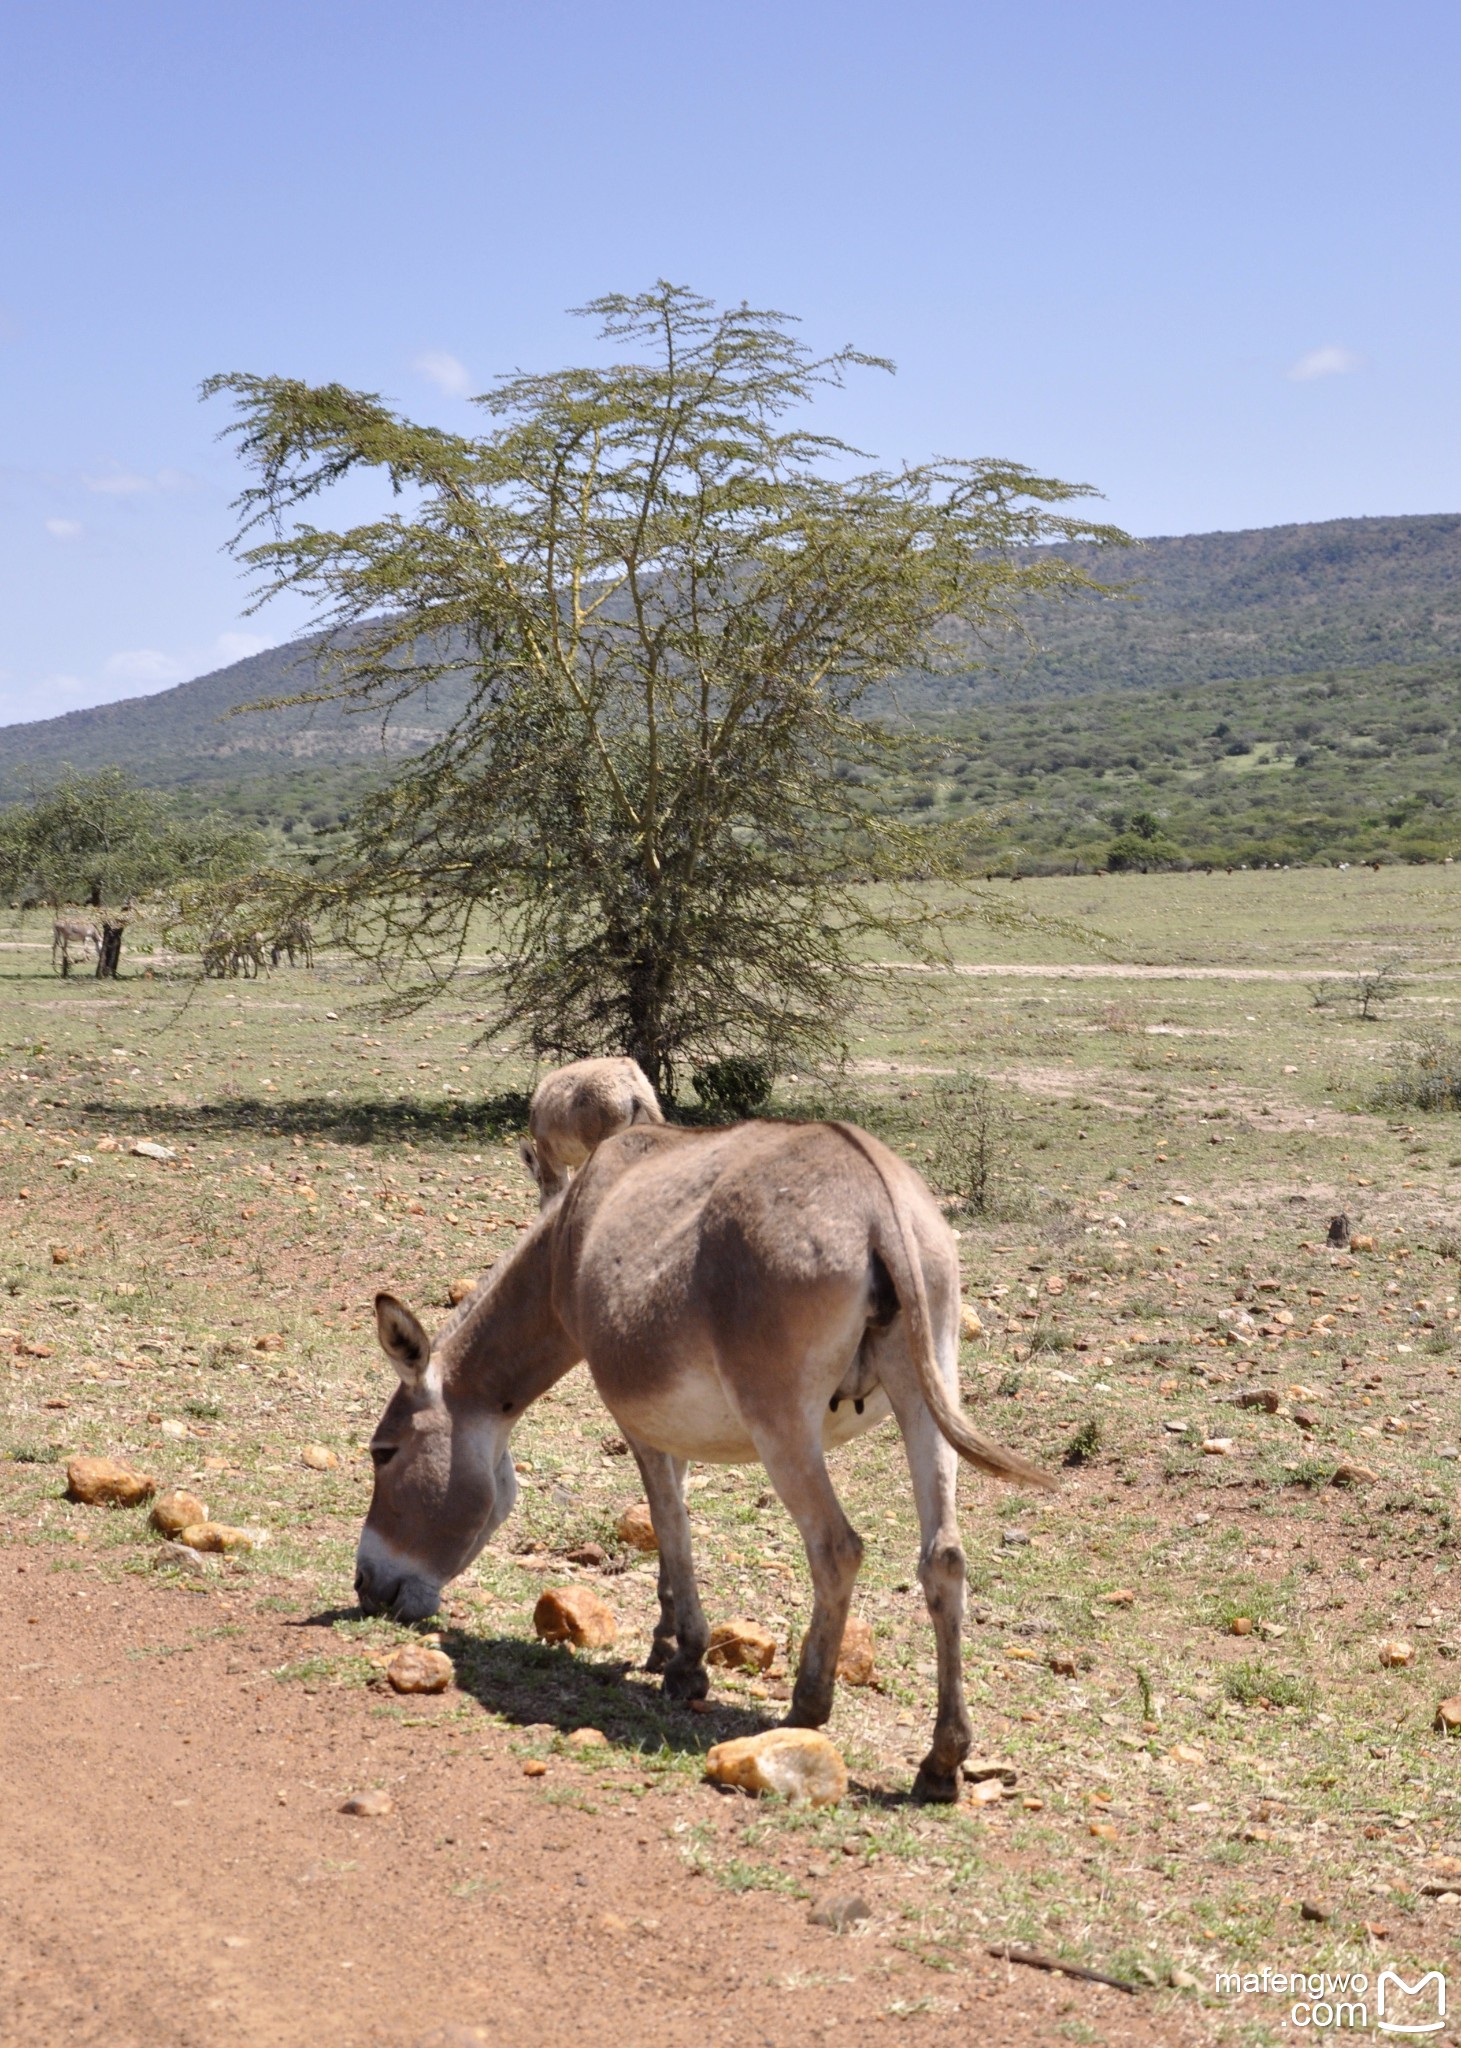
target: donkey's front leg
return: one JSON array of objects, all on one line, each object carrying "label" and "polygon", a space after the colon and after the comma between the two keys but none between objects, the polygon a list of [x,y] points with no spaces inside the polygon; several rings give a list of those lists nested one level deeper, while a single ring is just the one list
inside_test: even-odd
[{"label": "donkey's front leg", "polygon": [[684,1500],[686,1461],[639,1445],[628,1438],[641,1474],[659,1550],[659,1584],[660,1614],[645,1668],[663,1672],[664,1689],[670,1698],[688,1701],[705,1697],[710,1687],[703,1660],[710,1636],[696,1587],[688,1512]]}]

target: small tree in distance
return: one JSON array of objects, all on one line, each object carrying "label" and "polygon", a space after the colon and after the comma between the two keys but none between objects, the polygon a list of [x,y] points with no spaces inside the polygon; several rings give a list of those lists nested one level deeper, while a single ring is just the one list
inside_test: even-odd
[{"label": "small tree in distance", "polygon": [[205,885],[247,867],[259,851],[254,835],[212,820],[184,824],[166,794],[137,786],[121,769],[109,768],[88,776],[67,770],[58,783],[0,812],[0,891],[12,900],[42,901],[54,911],[81,904],[98,913],[100,940],[96,973],[99,978],[116,978],[130,904],[137,898],[188,877]]},{"label": "small tree in distance", "polygon": [[[663,282],[648,293],[593,302],[612,361],[503,380],[479,401],[489,425],[477,438],[412,424],[370,394],[276,377],[227,374],[204,386],[235,401],[238,445],[252,472],[235,547],[259,578],[258,601],[285,590],[307,593],[329,635],[329,660],[316,690],[386,720],[444,681],[458,706],[446,732],[356,811],[348,853],[316,872],[315,904],[346,943],[387,970],[401,1006],[423,1001],[461,974],[473,917],[487,913],[488,1032],[554,1058],[627,1051],[668,1095],[687,1061],[805,1057],[833,1046],[848,1006],[856,939],[927,934],[927,903],[904,885],[958,872],[956,837],[874,815],[847,769],[904,745],[889,718],[868,715],[869,692],[910,669],[970,665],[969,634],[1011,621],[1023,599],[1091,585],[1044,541],[1124,540],[1117,530],[1052,510],[1086,491],[1004,461],[938,461],[879,471],[838,440],[787,422],[787,414],[871,359],[851,350],[815,358],[778,314],[717,307]],[[389,482],[398,504],[381,518],[337,531],[294,521],[304,507],[357,470]]]}]

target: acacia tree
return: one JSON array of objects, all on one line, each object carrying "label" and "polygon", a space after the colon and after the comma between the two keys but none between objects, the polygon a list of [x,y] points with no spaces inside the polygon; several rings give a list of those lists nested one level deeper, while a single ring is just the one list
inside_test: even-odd
[{"label": "acacia tree", "polygon": [[96,973],[99,978],[116,978],[126,925],[133,900],[188,876],[204,887],[249,865],[259,854],[254,835],[209,818],[192,824],[181,821],[166,794],[138,786],[122,769],[110,768],[88,775],[67,771],[56,784],[0,812],[0,890],[12,899],[42,901],[54,910],[79,903],[97,912],[101,929]]},{"label": "acacia tree", "polygon": [[[751,1052],[779,1060],[835,1044],[859,934],[918,932],[928,910],[900,885],[955,870],[951,838],[874,814],[849,771],[905,744],[868,695],[908,670],[969,665],[969,633],[1012,622],[1021,601],[1087,583],[1046,541],[1125,539],[1114,529],[1051,509],[1088,492],[1005,461],[935,461],[887,471],[788,417],[854,366],[890,367],[850,349],[817,358],[793,337],[786,316],[715,305],[664,282],[646,294],[593,301],[608,362],[504,379],[479,400],[487,427],[473,438],[411,423],[370,393],[238,373],[208,381],[237,408],[229,429],[255,477],[241,496],[236,550],[258,577],[257,601],[287,589],[312,597],[328,649],[318,686],[299,698],[336,698],[386,721],[437,686],[450,685],[446,729],[357,811],[349,850],[316,884],[344,939],[388,968],[400,1003],[418,1002],[461,974],[474,913],[490,932],[488,1031],[554,1057],[628,1051],[666,1093],[684,1060]],[[303,522],[302,509],[354,472],[376,471],[402,502],[380,518],[334,531]]]}]

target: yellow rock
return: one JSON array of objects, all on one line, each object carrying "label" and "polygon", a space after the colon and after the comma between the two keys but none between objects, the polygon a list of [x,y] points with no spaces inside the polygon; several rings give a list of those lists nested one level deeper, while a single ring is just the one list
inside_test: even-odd
[{"label": "yellow rock", "polygon": [[1384,1668],[1400,1668],[1408,1666],[1414,1662],[1415,1654],[1414,1645],[1401,1639],[1390,1639],[1381,1643],[1379,1651],[1379,1661]]},{"label": "yellow rock", "polygon": [[1461,1733],[1461,1694],[1443,1700],[1439,1703],[1434,1724],[1438,1731],[1448,1734]]},{"label": "yellow rock", "polygon": [[67,1493],[71,1499],[83,1504],[131,1507],[149,1499],[155,1492],[155,1480],[111,1459],[81,1455],[69,1459],[67,1466]]},{"label": "yellow rock", "polygon": [[190,1492],[180,1489],[172,1489],[158,1495],[154,1501],[150,1517],[151,1526],[164,1536],[176,1539],[185,1529],[207,1523],[208,1511],[205,1503]]},{"label": "yellow rock", "polygon": [[616,1622],[611,1606],[588,1586],[572,1585],[544,1590],[536,1605],[533,1617],[535,1633],[547,1642],[567,1642],[579,1647],[594,1649],[611,1647],[616,1639]]},{"label": "yellow rock", "polygon": [[776,1658],[777,1640],[772,1633],[753,1620],[737,1618],[713,1626],[705,1658],[707,1664],[761,1671],[767,1670]]},{"label": "yellow rock", "polygon": [[862,1617],[850,1616],[846,1625],[837,1664],[837,1676],[843,1683],[854,1686],[873,1685],[876,1676],[875,1661],[875,1640],[871,1626]]},{"label": "yellow rock", "polygon": [[627,1509],[620,1517],[616,1526],[616,1532],[620,1540],[631,1548],[646,1553],[657,1552],[658,1546],[648,1505],[642,1501]]},{"label": "yellow rock", "polygon": [[392,1688],[399,1693],[428,1694],[444,1692],[455,1674],[451,1659],[443,1651],[415,1644],[407,1644],[393,1656],[386,1668],[386,1676]]},{"label": "yellow rock", "polygon": [[178,1540],[190,1548],[203,1553],[249,1554],[263,1541],[261,1532],[208,1521],[189,1525],[179,1532]]},{"label": "yellow rock", "polygon": [[569,1748],[580,1751],[591,1751],[608,1747],[608,1739],[600,1729],[587,1726],[572,1731],[566,1739]]},{"label": "yellow rock", "polygon": [[449,1304],[454,1307],[458,1305],[472,1294],[477,1284],[475,1280],[465,1277],[461,1277],[451,1282],[448,1291]]},{"label": "yellow rock", "polygon": [[961,1336],[965,1341],[976,1339],[984,1333],[984,1327],[976,1310],[970,1304],[964,1304],[961,1309],[960,1326]]},{"label": "yellow rock", "polygon": [[812,1730],[779,1728],[717,1745],[709,1751],[706,1761],[707,1776],[714,1781],[757,1793],[775,1793],[793,1803],[818,1807],[839,1803],[846,1795],[849,1780],[843,1759],[828,1738]]},{"label": "yellow rock", "polygon": [[332,1449],[320,1444],[307,1444],[301,1454],[303,1464],[312,1470],[323,1471],[336,1468],[339,1462],[337,1455]]}]

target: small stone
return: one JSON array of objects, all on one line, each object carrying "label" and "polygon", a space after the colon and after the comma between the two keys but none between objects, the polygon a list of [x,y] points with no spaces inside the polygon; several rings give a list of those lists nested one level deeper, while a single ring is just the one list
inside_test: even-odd
[{"label": "small stone", "polygon": [[453,1307],[458,1306],[474,1292],[477,1282],[465,1276],[452,1281],[448,1289],[448,1302]]},{"label": "small stone", "polygon": [[1383,1668],[1403,1668],[1414,1663],[1415,1653],[1414,1645],[1402,1639],[1390,1639],[1381,1643],[1379,1650],[1379,1661]]},{"label": "small stone", "polygon": [[1358,1252],[1372,1252],[1375,1247],[1375,1240],[1372,1234],[1364,1233],[1356,1234],[1352,1233],[1350,1238],[1349,1249]]},{"label": "small stone", "polygon": [[565,1557],[567,1562],[590,1568],[602,1568],[607,1562],[607,1555],[602,1546],[594,1542],[588,1542],[566,1552]]},{"label": "small stone", "polygon": [[1052,1274],[1046,1277],[1044,1285],[1046,1294],[1053,1297],[1063,1296],[1068,1286],[1065,1277],[1059,1274]]},{"label": "small stone", "polygon": [[705,1656],[706,1664],[765,1672],[774,1661],[778,1645],[774,1635],[754,1620],[736,1618],[713,1626]]},{"label": "small stone", "polygon": [[1271,1388],[1254,1388],[1243,1390],[1237,1397],[1237,1404],[1244,1409],[1259,1410],[1271,1414],[1277,1412],[1280,1404],[1278,1392]]},{"label": "small stone", "polygon": [[346,1799],[338,1809],[340,1813],[353,1817],[372,1818],[388,1816],[394,1809],[394,1801],[388,1793],[379,1789],[372,1789]]},{"label": "small stone", "polygon": [[192,1493],[182,1489],[170,1489],[156,1495],[149,1519],[152,1527],[162,1535],[169,1538],[177,1538],[189,1527],[207,1523],[208,1511],[205,1503]]},{"label": "small stone", "polygon": [[984,1326],[976,1310],[970,1304],[964,1304],[961,1309],[960,1322],[960,1334],[963,1341],[973,1341],[984,1334]]},{"label": "small stone", "polygon": [[1201,1448],[1204,1455],[1228,1457],[1232,1455],[1235,1447],[1232,1439],[1224,1438],[1209,1438],[1203,1441]]},{"label": "small stone", "polygon": [[320,1471],[335,1469],[339,1462],[337,1454],[330,1448],[321,1444],[314,1443],[305,1445],[301,1454],[303,1464],[310,1469]]},{"label": "small stone", "polygon": [[411,1694],[432,1694],[444,1692],[452,1682],[454,1669],[451,1659],[440,1650],[409,1643],[402,1647],[392,1658],[386,1669],[387,1680],[395,1692]]},{"label": "small stone", "polygon": [[1171,1988],[1186,1992],[1196,1992],[1200,1987],[1198,1978],[1188,1970],[1174,1966],[1169,1972],[1168,1980]]},{"label": "small stone", "polygon": [[1016,1767],[1002,1760],[976,1758],[967,1760],[962,1767],[963,1777],[967,1783],[997,1782],[1006,1789],[1012,1789],[1017,1785],[1018,1775]]},{"label": "small stone", "polygon": [[567,1642],[582,1648],[596,1649],[611,1647],[616,1639],[616,1624],[613,1609],[588,1586],[570,1585],[544,1590],[534,1609],[533,1622],[536,1635],[548,1642]]},{"label": "small stone", "polygon": [[1434,1725],[1438,1731],[1448,1735],[1461,1733],[1461,1695],[1455,1695],[1442,1700],[1438,1705]]},{"label": "small stone", "polygon": [[73,1255],[70,1248],[62,1245],[52,1245],[49,1250],[53,1266],[64,1266],[70,1263]]},{"label": "small stone", "polygon": [[990,1778],[977,1781],[971,1785],[966,1795],[967,1803],[979,1807],[998,1804],[1003,1800],[1005,1793],[1002,1783],[996,1778]]},{"label": "small stone", "polygon": [[203,1576],[208,1569],[206,1559],[197,1551],[184,1543],[168,1540],[160,1544],[152,1559],[154,1569],[171,1568],[185,1571],[195,1576]]},{"label": "small stone", "polygon": [[851,1616],[846,1623],[836,1669],[836,1676],[842,1683],[853,1686],[869,1686],[875,1682],[876,1674],[874,1633],[869,1623],[860,1617]]},{"label": "small stone", "polygon": [[1229,1627],[1229,1632],[1236,1636],[1246,1636],[1252,1633],[1254,1625],[1251,1617],[1245,1616],[1238,1616],[1230,1620]]},{"label": "small stone", "polygon": [[590,1726],[584,1726],[571,1732],[566,1738],[569,1747],[582,1752],[603,1749],[609,1746],[608,1739],[602,1731]]},{"label": "small stone", "polygon": [[1136,1596],[1134,1590],[1125,1588],[1120,1588],[1101,1596],[1102,1602],[1108,1606],[1128,1608],[1134,1606]]},{"label": "small stone", "polygon": [[1327,1923],[1332,1917],[1332,1907],[1326,1902],[1312,1898],[1306,1898],[1300,1902],[1300,1913],[1303,1920],[1320,1924]]},{"label": "small stone", "polygon": [[1319,1419],[1312,1411],[1303,1407],[1295,1406],[1292,1411],[1292,1419],[1297,1426],[1307,1432],[1313,1431],[1318,1427]]},{"label": "small stone", "polygon": [[251,1553],[263,1540],[263,1532],[207,1521],[185,1527],[181,1532],[179,1540],[196,1551],[230,1555]]},{"label": "small stone", "polygon": [[1006,1528],[1001,1533],[1001,1545],[1005,1548],[1016,1548],[1027,1547],[1030,1542],[1030,1536],[1027,1531],[1017,1528]]},{"label": "small stone", "polygon": [[1047,1659],[1049,1668],[1054,1675],[1073,1679],[1079,1675],[1079,1664],[1075,1654],[1067,1651],[1055,1651]]},{"label": "small stone", "polygon": [[1376,1483],[1379,1475],[1372,1469],[1358,1462],[1342,1461],[1335,1467],[1330,1483],[1335,1486],[1362,1486]]},{"label": "small stone", "polygon": [[281,1351],[284,1347],[284,1338],[279,1332],[267,1332],[253,1339],[253,1347],[256,1351],[268,1353]]},{"label": "small stone", "polygon": [[839,1753],[829,1739],[813,1730],[777,1728],[714,1746],[706,1757],[706,1773],[711,1780],[757,1793],[776,1793],[794,1804],[810,1804],[815,1807],[836,1804],[846,1796],[848,1785],[846,1767]]},{"label": "small stone", "polygon": [[616,1525],[616,1532],[621,1542],[630,1548],[643,1553],[657,1553],[658,1545],[649,1508],[645,1502],[639,1502],[624,1511]]},{"label": "small stone", "polygon": [[1113,1842],[1119,1839],[1119,1831],[1113,1823],[1105,1821],[1096,1821],[1089,1824],[1089,1833],[1092,1837]]},{"label": "small stone", "polygon": [[548,1766],[545,1761],[538,1759],[529,1759],[522,1765],[522,1773],[525,1777],[536,1778],[545,1777],[548,1773]]},{"label": "small stone", "polygon": [[186,1439],[188,1434],[187,1426],[178,1419],[164,1419],[160,1426],[162,1436],[169,1441],[181,1441]]},{"label": "small stone", "polygon": [[132,1143],[128,1149],[131,1155],[165,1163],[176,1159],[175,1150],[153,1141],[142,1140]]},{"label": "small stone", "polygon": [[827,1928],[838,1933],[871,1917],[871,1908],[861,1894],[830,1896],[813,1906],[808,1916],[811,1925]]},{"label": "small stone", "polygon": [[154,1479],[112,1459],[82,1455],[71,1458],[67,1465],[67,1493],[69,1498],[82,1504],[130,1507],[149,1499],[156,1490]]},{"label": "small stone", "polygon": [[1205,1764],[1206,1760],[1204,1753],[1194,1745],[1178,1744],[1169,1753],[1173,1761],[1189,1766],[1199,1766]]}]

